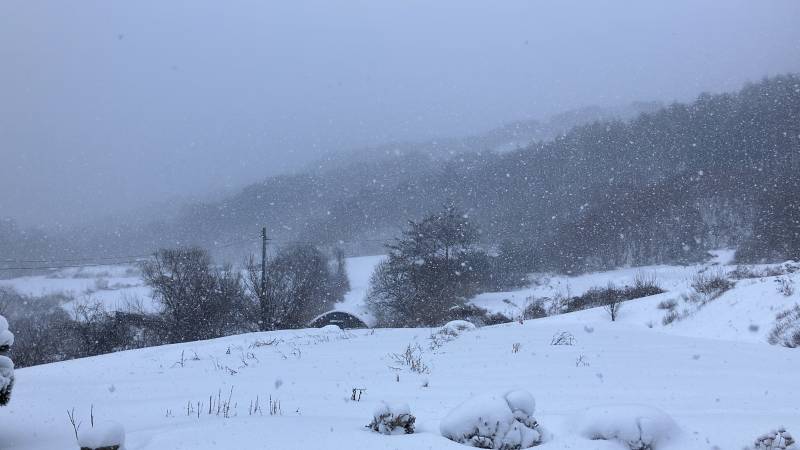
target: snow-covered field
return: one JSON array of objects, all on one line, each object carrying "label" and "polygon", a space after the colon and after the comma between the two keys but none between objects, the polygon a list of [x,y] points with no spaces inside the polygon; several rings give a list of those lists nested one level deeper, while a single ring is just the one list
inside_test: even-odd
[{"label": "snow-covered field", "polygon": [[40,296],[56,294],[62,294],[71,298],[76,302],[100,302],[109,310],[118,310],[127,308],[131,302],[141,304],[147,311],[154,308],[150,294],[150,289],[144,285],[137,269],[130,265],[103,265],[99,266],[61,269],[53,271],[45,275],[37,275],[6,279],[0,279],[0,286],[12,287],[21,294],[32,296]]},{"label": "snow-covered field", "polygon": [[[739,280],[734,288],[701,308],[695,308],[680,295],[689,292],[692,275],[717,261],[704,266],[629,269],[571,277],[542,278],[542,284],[519,292],[483,294],[474,301],[493,310],[519,307],[529,295],[550,296],[568,289],[574,296],[593,286],[628,284],[638,270],[654,271],[666,293],[624,303],[617,322],[610,322],[607,312],[599,309],[466,331],[437,348],[430,338],[437,329],[305,330],[258,333],[119,353],[19,370],[12,404],[0,410],[0,449],[76,449],[74,433],[66,412],[73,408],[86,431],[92,406],[96,420],[115,420],[127,429],[127,450],[260,448],[269,449],[394,449],[467,448],[443,437],[439,426],[454,408],[476,395],[519,389],[532,393],[536,401],[535,417],[550,437],[541,449],[624,449],[621,443],[587,438],[611,414],[619,420],[620,412],[659,410],[672,417],[676,428],[655,449],[741,449],[761,434],[781,425],[800,434],[800,350],[768,345],[764,340],[778,312],[800,302],[799,293],[786,296],[778,290],[778,276]],[[417,419],[415,434],[386,436],[365,429],[381,402],[406,403]],[[352,288],[341,309],[359,311],[371,268],[380,256],[350,260]],[[675,298],[678,310],[694,308],[684,319],[663,326],[665,311],[656,305]],[[421,374],[397,362],[394,354],[403,353],[411,343]],[[569,333],[571,345],[551,345],[554,335]],[[780,277],[800,284],[800,272]],[[358,402],[351,399],[353,389],[364,389]],[[280,404],[271,416],[270,398]],[[224,404],[231,399],[227,418]],[[261,408],[252,413],[257,398]],[[626,426],[636,431],[636,422]]]}]

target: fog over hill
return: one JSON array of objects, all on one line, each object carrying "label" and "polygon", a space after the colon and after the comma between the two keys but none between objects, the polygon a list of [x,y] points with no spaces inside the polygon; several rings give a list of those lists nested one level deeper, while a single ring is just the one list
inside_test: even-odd
[{"label": "fog over hill", "polygon": [[305,0],[301,2],[242,1],[231,4],[208,0],[183,2],[141,1],[38,2],[7,0],[0,21],[0,57],[5,62],[0,74],[0,216],[48,229],[61,225],[80,224],[174,198],[197,198],[213,192],[230,192],[273,175],[294,171],[330,152],[439,138],[477,135],[515,121],[542,118],[589,105],[608,107],[644,100],[689,102],[701,92],[729,92],[763,76],[800,71],[798,19],[800,8],[795,0],[754,1],[678,0],[656,4],[615,0],[598,3],[458,0],[393,2]]},{"label": "fog over hill", "polygon": [[[329,166],[324,163],[306,171],[271,177],[216,201],[188,203],[174,217],[142,224],[118,224],[113,227],[68,228],[56,233],[26,232],[5,242],[9,255],[140,255],[156,248],[190,244],[201,245],[234,262],[240,262],[246,254],[257,251],[259,231],[264,225],[276,246],[299,240],[325,246],[339,246],[351,255],[380,253],[405,224],[449,204],[464,211],[481,231],[481,241],[487,247],[502,248],[517,270],[575,271],[629,265],[695,261],[714,248],[748,244],[750,260],[787,258],[794,226],[796,218],[791,198],[798,190],[794,174],[800,161],[800,82],[797,75],[783,75],[747,85],[738,92],[700,95],[694,102],[653,109],[651,104],[636,118],[625,122],[612,113],[606,119],[551,133],[555,138],[511,150],[486,150],[486,142],[509,142],[519,138],[517,126],[498,140],[499,132],[452,142],[475,143],[476,147],[462,147],[462,151],[431,151],[430,142],[381,152],[355,153]],[[758,232],[765,217],[770,217],[769,242]]]}]

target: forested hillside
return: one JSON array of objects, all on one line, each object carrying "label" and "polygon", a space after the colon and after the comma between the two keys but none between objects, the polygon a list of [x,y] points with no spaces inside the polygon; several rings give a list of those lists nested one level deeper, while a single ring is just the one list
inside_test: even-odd
[{"label": "forested hillside", "polygon": [[[422,155],[407,155],[366,166],[355,161],[350,169],[320,177],[292,177],[298,185],[287,190],[287,179],[271,180],[213,208],[215,218],[237,224],[267,222],[279,236],[289,227],[301,238],[323,243],[358,241],[389,236],[407,221],[445,204],[454,203],[480,225],[483,243],[502,246],[515,262],[529,269],[579,270],[587,268],[691,260],[701,257],[707,249],[743,244],[756,249],[760,238],[752,230],[768,212],[771,217],[793,213],[793,209],[763,211],[765,205],[798,191],[794,175],[800,165],[800,80],[795,74],[763,80],[732,94],[702,95],[692,104],[676,104],[628,122],[602,121],[577,127],[555,140],[504,153],[482,152],[463,153],[438,164]],[[747,259],[790,257],[779,250],[749,252]],[[282,223],[272,211],[288,211],[294,222]],[[789,234],[798,222],[784,219]]]},{"label": "forested hillside", "polygon": [[324,161],[305,173],[272,177],[222,201],[185,206],[174,218],[144,226],[118,226],[113,229],[66,230],[60,235],[21,231],[6,223],[6,245],[37,249],[43,255],[56,248],[78,255],[104,251],[119,255],[137,254],[177,243],[195,243],[219,250],[248,248],[263,224],[277,241],[301,240],[343,246],[350,254],[374,253],[407,222],[448,204],[467,212],[480,229],[480,241],[488,248],[501,250],[508,264],[518,269],[575,271],[620,265],[691,261],[702,257],[707,249],[745,245],[739,258],[750,261],[796,257],[798,185],[796,178],[800,164],[800,76],[785,74],[747,85],[737,93],[704,94],[691,104],[674,104],[629,120],[603,120],[580,125],[557,137],[514,150],[496,151],[497,141],[482,150],[433,152],[384,147],[369,158],[355,154],[327,165]]}]

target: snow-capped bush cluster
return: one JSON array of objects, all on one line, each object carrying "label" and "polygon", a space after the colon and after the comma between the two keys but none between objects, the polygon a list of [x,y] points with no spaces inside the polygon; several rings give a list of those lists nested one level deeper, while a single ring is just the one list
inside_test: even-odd
[{"label": "snow-capped bush cluster", "polygon": [[91,428],[87,428],[78,433],[78,444],[81,450],[125,450],[125,435],[124,428],[120,424],[113,422],[95,422]]},{"label": "snow-capped bush cluster", "polygon": [[621,442],[632,450],[657,450],[663,443],[668,441],[677,432],[677,426],[670,416],[656,408],[640,405],[614,405],[612,406],[600,406],[588,408],[576,417],[574,427],[576,432],[587,439],[598,440],[609,440]]},{"label": "snow-capped bush cluster", "polygon": [[779,428],[778,430],[773,430],[758,437],[755,441],[752,447],[746,447],[746,450],[796,450],[800,449],[797,443],[788,431],[784,428]]},{"label": "snow-capped bush cluster", "polygon": [[473,447],[489,449],[514,450],[536,446],[543,441],[544,433],[534,417],[535,401],[531,394],[523,390],[513,390],[502,394],[477,396],[468,400],[451,411],[441,422],[440,429],[443,436],[451,440]]},{"label": "snow-capped bush cluster", "polygon": [[12,390],[14,381],[14,365],[12,360],[7,356],[10,349],[14,342],[14,335],[8,330],[8,323],[4,316],[0,316],[0,405],[6,405],[10,400]]},{"label": "snow-capped bush cluster", "polygon": [[794,307],[782,312],[777,315],[775,324],[773,329],[768,336],[768,343],[775,345],[780,345],[791,348],[800,347],[800,305],[794,305]]},{"label": "snow-capped bush cluster", "polygon": [[475,325],[467,321],[463,320],[456,320],[446,323],[442,328],[442,330],[446,330],[452,334],[458,335],[465,331],[470,331],[476,329]]},{"label": "snow-capped bush cluster", "polygon": [[462,320],[455,320],[447,323],[430,336],[431,343],[430,346],[432,349],[436,349],[448,342],[453,340],[463,333],[477,328],[475,325],[468,321]]},{"label": "snow-capped bush cluster", "polygon": [[410,434],[414,433],[414,426],[416,418],[410,412],[410,407],[406,404],[400,403],[392,404],[382,401],[373,414],[373,420],[366,426],[376,432],[387,435]]}]

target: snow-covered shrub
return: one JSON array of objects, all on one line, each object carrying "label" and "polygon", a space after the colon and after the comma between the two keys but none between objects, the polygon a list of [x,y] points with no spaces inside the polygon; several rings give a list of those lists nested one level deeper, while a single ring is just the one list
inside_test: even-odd
[{"label": "snow-covered shrub", "polygon": [[0,316],[0,405],[6,405],[10,400],[14,382],[14,365],[12,360],[7,356],[14,341],[14,335],[8,329],[8,323],[4,316]]},{"label": "snow-covered shrub", "polygon": [[337,325],[333,324],[329,324],[320,328],[320,331],[324,333],[337,333],[342,331],[342,329]]},{"label": "snow-covered shrub", "polygon": [[442,330],[446,330],[452,334],[458,335],[465,331],[470,331],[476,329],[475,325],[467,321],[463,320],[454,320],[445,324],[442,328]]},{"label": "snow-covered shrub", "polygon": [[588,439],[597,440],[611,440],[621,442],[632,450],[657,450],[659,446],[668,441],[678,430],[677,426],[670,416],[656,408],[640,405],[615,405],[611,406],[601,406],[588,408],[576,417],[574,425],[575,431],[580,435]]},{"label": "snow-covered shrub", "polygon": [[782,312],[777,315],[775,325],[768,337],[768,342],[773,345],[782,345],[791,348],[800,347],[800,305],[794,305],[794,307],[788,310]]},{"label": "snow-covered shrub", "polygon": [[435,350],[448,342],[453,340],[463,333],[478,328],[470,322],[463,320],[455,320],[449,322],[435,332],[431,334],[430,338],[431,342],[430,347]]},{"label": "snow-covered shrub", "polygon": [[673,299],[667,299],[669,300],[664,300],[660,302],[657,306],[658,309],[666,310],[671,311],[675,309],[678,305],[677,300]]},{"label": "snow-covered shrub", "polygon": [[393,369],[401,369],[402,367],[406,367],[413,372],[419,373],[421,374],[430,372],[430,368],[425,363],[422,358],[424,352],[419,344],[408,344],[405,350],[401,353],[394,353],[389,355],[393,360],[395,366],[392,366]]},{"label": "snow-covered shrub", "polygon": [[443,436],[456,442],[474,447],[488,449],[513,450],[536,446],[544,440],[544,432],[533,416],[535,409],[535,400],[531,394],[523,390],[513,390],[499,395],[484,395],[473,397],[454,409],[441,421],[440,430]]},{"label": "snow-covered shrub", "polygon": [[503,314],[490,312],[484,308],[468,303],[469,304],[457,305],[448,309],[448,317],[452,322],[465,321],[469,322],[478,326],[484,326],[495,325],[510,322],[514,320]]},{"label": "snow-covered shrub", "polygon": [[551,339],[550,345],[554,345],[557,346],[562,345],[571,346],[575,344],[575,340],[574,335],[566,331],[562,331],[553,335]]},{"label": "snow-covered shrub", "polygon": [[745,450],[798,450],[800,447],[788,431],[784,428],[780,428],[776,430],[773,430],[758,437],[754,442],[753,446],[746,447]]},{"label": "snow-covered shrub", "polygon": [[393,403],[381,402],[374,412],[372,421],[366,426],[376,432],[387,435],[410,434],[414,433],[414,426],[416,418],[410,413],[410,409],[408,405],[403,403]]},{"label": "snow-covered shrub", "polygon": [[727,278],[726,274],[721,270],[717,270],[712,272],[699,272],[693,277],[691,285],[696,292],[710,296],[717,297],[734,286],[734,282]]},{"label": "snow-covered shrub", "polygon": [[778,292],[787,297],[793,296],[794,292],[794,283],[792,279],[787,277],[781,277],[776,279],[776,283],[778,284],[777,288]]},{"label": "snow-covered shrub", "polygon": [[81,450],[125,450],[125,434],[124,429],[120,424],[112,422],[94,422],[93,427],[78,431],[78,444]]},{"label": "snow-covered shrub", "polygon": [[542,318],[547,316],[547,312],[545,304],[545,300],[542,298],[537,299],[532,296],[526,299],[526,304],[523,310],[522,315],[523,319],[527,320],[532,319]]},{"label": "snow-covered shrub", "polygon": [[793,273],[797,270],[796,266],[790,263],[780,265],[768,266],[761,268],[757,268],[747,265],[739,265],[733,270],[728,273],[728,277],[732,279],[747,279],[769,277],[784,275],[788,273]]}]

